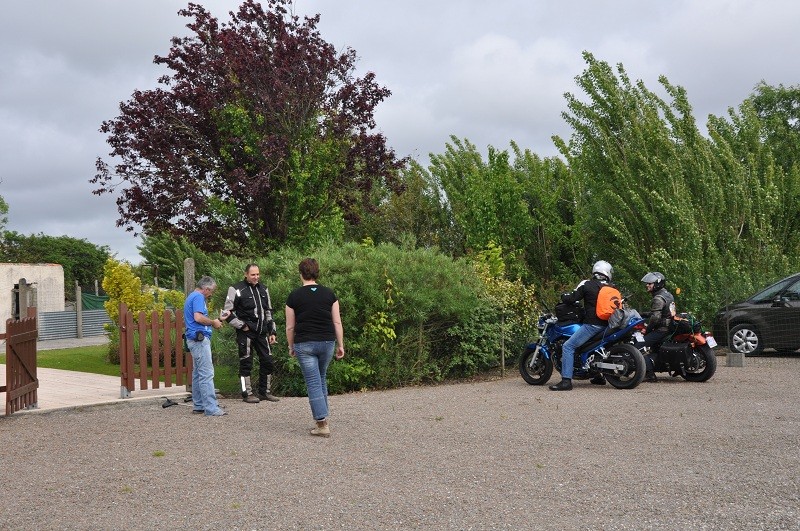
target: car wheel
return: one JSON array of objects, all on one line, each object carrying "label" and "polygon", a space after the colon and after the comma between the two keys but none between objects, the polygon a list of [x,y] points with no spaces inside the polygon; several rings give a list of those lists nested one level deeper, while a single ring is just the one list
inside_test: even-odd
[{"label": "car wheel", "polygon": [[763,344],[757,330],[751,324],[741,324],[734,327],[730,332],[729,347],[732,351],[749,355],[755,355],[760,353],[763,349]]}]

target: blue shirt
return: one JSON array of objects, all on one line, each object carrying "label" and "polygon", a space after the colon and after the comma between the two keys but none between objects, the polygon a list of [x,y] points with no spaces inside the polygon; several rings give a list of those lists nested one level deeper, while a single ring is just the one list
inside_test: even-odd
[{"label": "blue shirt", "polygon": [[204,325],[197,323],[194,317],[196,311],[208,317],[208,313],[205,296],[201,292],[194,290],[186,299],[184,306],[184,320],[187,339],[195,340],[197,331],[202,332],[206,337],[211,338],[212,328],[210,325]]}]

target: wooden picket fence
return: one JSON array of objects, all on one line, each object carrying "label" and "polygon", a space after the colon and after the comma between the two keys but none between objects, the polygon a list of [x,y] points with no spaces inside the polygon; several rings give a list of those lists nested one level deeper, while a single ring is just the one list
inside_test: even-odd
[{"label": "wooden picket fence", "polygon": [[135,316],[124,303],[120,303],[120,340],[121,398],[130,398],[132,393],[136,388],[136,380],[138,375],[140,390],[146,390],[151,384],[153,389],[159,389],[161,385],[168,387],[175,385],[191,388],[192,360],[191,354],[185,351],[182,338],[185,329],[182,311],[175,313],[169,310],[161,312],[153,311],[148,315],[144,312],[140,312]]},{"label": "wooden picket fence", "polygon": [[27,316],[18,320],[8,319],[6,323],[6,332],[0,335],[6,342],[6,376],[5,385],[0,387],[0,392],[5,392],[5,416],[24,409],[38,408],[38,393],[39,383],[37,375],[37,309],[30,306],[27,310]]}]

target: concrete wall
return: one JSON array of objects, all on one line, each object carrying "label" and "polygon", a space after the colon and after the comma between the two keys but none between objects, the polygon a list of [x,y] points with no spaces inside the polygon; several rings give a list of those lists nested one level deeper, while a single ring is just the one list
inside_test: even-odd
[{"label": "concrete wall", "polygon": [[20,264],[0,263],[0,333],[4,333],[7,319],[11,318],[12,314],[14,286],[23,278],[36,289],[36,304],[38,312],[64,311],[65,292],[63,267],[58,264]]}]

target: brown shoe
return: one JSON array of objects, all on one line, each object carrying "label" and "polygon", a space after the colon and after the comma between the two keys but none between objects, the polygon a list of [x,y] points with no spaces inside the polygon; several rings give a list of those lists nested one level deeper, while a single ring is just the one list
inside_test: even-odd
[{"label": "brown shoe", "polygon": [[281,400],[280,399],[269,392],[263,393],[259,391],[254,392],[258,398],[263,401],[277,402]]},{"label": "brown shoe", "polygon": [[256,396],[252,394],[250,394],[243,398],[244,403],[259,403],[260,399]]},{"label": "brown shoe", "polygon": [[317,421],[317,427],[316,427],[309,431],[312,436],[326,437],[325,438],[330,437],[330,431],[327,420]]}]

